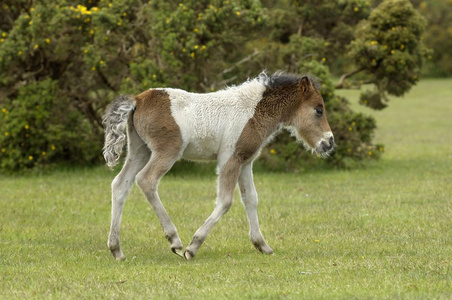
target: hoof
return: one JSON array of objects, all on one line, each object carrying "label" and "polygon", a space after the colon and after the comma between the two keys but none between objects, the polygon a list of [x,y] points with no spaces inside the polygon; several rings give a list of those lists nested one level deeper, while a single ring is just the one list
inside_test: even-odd
[{"label": "hoof", "polygon": [[124,254],[123,254],[121,250],[112,250],[111,252],[114,258],[118,261],[124,261],[126,258]]},{"label": "hoof", "polygon": [[261,244],[253,243],[256,249],[260,251],[261,253],[269,255],[273,254],[275,252],[266,244]]},{"label": "hoof", "polygon": [[267,247],[260,250],[263,254],[270,255],[274,254],[274,252],[268,245]]},{"label": "hoof", "polygon": [[186,250],[185,249],[184,256],[186,260],[190,260],[193,259],[194,255],[195,257],[194,253],[190,252],[192,251]]},{"label": "hoof", "polygon": [[182,249],[171,248],[172,252],[177,255],[184,258],[185,257],[183,252]]},{"label": "hoof", "polygon": [[126,260],[126,258],[123,254],[122,256],[116,257],[116,261],[122,261]]}]

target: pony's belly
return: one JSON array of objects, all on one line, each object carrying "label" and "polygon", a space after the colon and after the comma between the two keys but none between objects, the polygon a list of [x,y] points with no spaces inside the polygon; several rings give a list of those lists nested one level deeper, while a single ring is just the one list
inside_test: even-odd
[{"label": "pony's belly", "polygon": [[212,141],[206,140],[198,141],[190,142],[185,149],[182,156],[185,159],[199,161],[209,161],[217,159],[218,150],[218,146]]}]

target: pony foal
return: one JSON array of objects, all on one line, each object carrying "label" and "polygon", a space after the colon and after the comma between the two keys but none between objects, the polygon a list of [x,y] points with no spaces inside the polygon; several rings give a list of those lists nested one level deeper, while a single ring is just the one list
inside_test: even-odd
[{"label": "pony foal", "polygon": [[[334,138],[327,120],[323,100],[314,81],[307,76],[300,77],[283,73],[276,73],[269,76],[262,72],[258,77],[242,84],[212,93],[202,94],[190,93],[182,90],[166,88],[150,89],[136,96],[120,96],[108,107],[103,119],[105,127],[105,144],[103,154],[109,167],[115,166],[118,162],[127,135],[128,153],[123,167],[112,183],[112,199],[111,222],[108,246],[114,257],[119,260],[126,259],[120,247],[120,226],[124,204],[130,188],[135,180],[157,215],[167,239],[173,252],[187,259],[193,258],[213,227],[232,205],[234,189],[238,182],[241,196],[249,223],[249,233],[251,241],[258,250],[266,254],[272,254],[273,250],[269,247],[260,231],[257,212],[258,199],[253,181],[252,164],[268,141],[283,128],[290,130],[307,149],[323,156],[327,155],[333,150]],[[190,244],[182,252],[183,246],[176,229],[160,200],[157,189],[160,180],[180,158],[192,160],[217,160],[218,180],[217,196],[215,209],[200,228],[196,231]]]}]

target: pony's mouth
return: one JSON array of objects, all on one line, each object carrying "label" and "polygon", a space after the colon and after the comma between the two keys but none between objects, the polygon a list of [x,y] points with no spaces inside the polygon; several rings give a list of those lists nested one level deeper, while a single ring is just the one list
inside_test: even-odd
[{"label": "pony's mouth", "polygon": [[323,139],[320,141],[315,149],[315,152],[320,155],[323,156],[328,156],[334,149],[334,145],[335,145],[333,136],[329,136],[328,140]]}]

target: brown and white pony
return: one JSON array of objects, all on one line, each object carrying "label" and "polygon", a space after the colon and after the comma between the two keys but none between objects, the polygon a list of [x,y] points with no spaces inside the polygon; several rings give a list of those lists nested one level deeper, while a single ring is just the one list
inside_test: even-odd
[{"label": "brown and white pony", "polygon": [[[249,232],[251,241],[257,249],[266,254],[273,253],[260,232],[257,211],[258,198],[253,181],[252,164],[262,149],[271,138],[283,128],[290,130],[307,149],[323,156],[327,155],[333,150],[334,139],[326,117],[324,102],[315,82],[309,77],[278,73],[269,76],[262,72],[258,77],[239,85],[215,92],[203,94],[191,93],[182,90],[166,88],[150,89],[136,96],[119,96],[108,108],[104,116],[105,136],[104,156],[110,168],[118,163],[127,134],[128,153],[123,167],[112,183],[112,197],[111,226],[108,241],[108,246],[114,257],[119,260],[126,259],[120,247],[120,226],[124,204],[130,188],[135,180],[157,215],[167,239],[173,252],[187,259],[193,258],[213,227],[231,207],[235,188],[238,182],[241,196],[249,223]],[[158,193],[158,183],[180,157],[190,160],[217,160],[218,184],[216,206],[212,213],[194,235],[191,242],[184,251],[177,230],[161,202]]]}]

